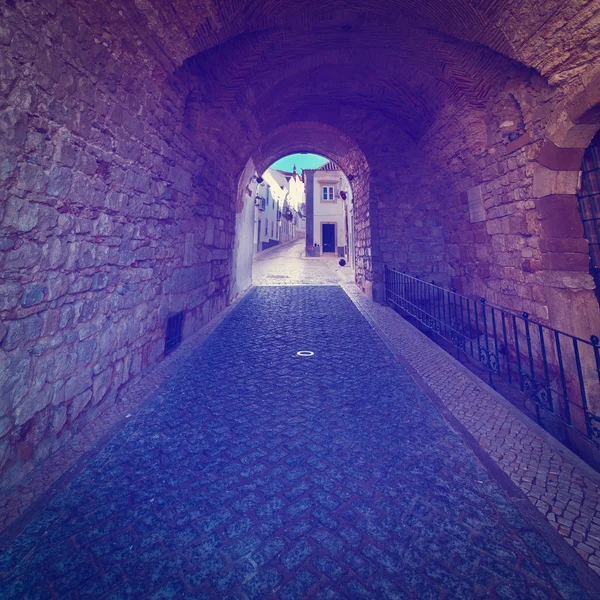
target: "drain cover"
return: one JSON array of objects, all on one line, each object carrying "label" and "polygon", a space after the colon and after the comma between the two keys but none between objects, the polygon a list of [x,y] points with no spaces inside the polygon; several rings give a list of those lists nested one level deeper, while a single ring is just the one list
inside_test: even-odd
[{"label": "drain cover", "polygon": [[298,357],[299,356],[306,357],[314,356],[314,352],[306,350],[304,350],[302,351],[297,352]]}]

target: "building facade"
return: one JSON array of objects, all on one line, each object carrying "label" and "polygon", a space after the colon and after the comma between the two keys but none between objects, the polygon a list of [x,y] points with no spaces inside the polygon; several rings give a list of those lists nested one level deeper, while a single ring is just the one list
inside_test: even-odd
[{"label": "building facade", "polygon": [[339,166],[334,161],[330,161],[318,169],[304,171],[306,190],[306,249],[308,255],[333,254],[345,258],[350,265],[354,266],[354,254],[352,193],[348,180]]},{"label": "building facade", "polygon": [[297,209],[304,203],[304,183],[294,167],[294,171],[290,173],[273,169],[267,169],[260,178],[255,174],[254,182],[255,206],[254,239],[254,252],[260,252],[276,245],[294,240],[304,228],[298,226],[303,220]]}]

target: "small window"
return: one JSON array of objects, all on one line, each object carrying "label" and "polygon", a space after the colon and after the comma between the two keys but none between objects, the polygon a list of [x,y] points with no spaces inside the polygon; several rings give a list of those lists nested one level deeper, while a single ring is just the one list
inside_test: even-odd
[{"label": "small window", "polygon": [[265,222],[265,236],[268,235],[268,219],[266,219]]},{"label": "small window", "polygon": [[332,186],[323,186],[322,191],[322,197],[323,201],[329,201],[334,200],[334,187]]},{"label": "small window", "polygon": [[164,354],[167,355],[177,347],[181,343],[182,337],[182,329],[184,317],[184,311],[177,313],[168,318],[165,340],[165,347]]}]

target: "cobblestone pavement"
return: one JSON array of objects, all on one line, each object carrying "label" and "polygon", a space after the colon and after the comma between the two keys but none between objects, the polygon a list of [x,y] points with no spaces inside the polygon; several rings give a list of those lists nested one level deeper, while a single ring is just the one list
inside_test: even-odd
[{"label": "cobblestone pavement", "polygon": [[[534,527],[434,407],[339,286],[292,286],[254,288],[196,351],[87,466],[0,554],[0,597],[5,598],[468,598],[558,598],[581,599],[599,597],[594,577],[569,547],[557,548],[542,529]],[[297,357],[298,350],[313,350],[314,357]]]},{"label": "cobblestone pavement", "polygon": [[339,267],[339,257],[328,253],[318,258],[304,257],[305,239],[303,237],[283,246],[277,246],[256,255],[253,264],[253,284],[261,286],[288,285],[335,285],[341,282],[351,283],[353,279],[353,272],[348,266]]},{"label": "cobblestone pavement", "polygon": [[[221,318],[217,318],[185,341],[179,349],[159,364],[139,382],[130,386],[118,402],[93,420],[13,488],[0,491],[0,532],[6,531],[19,519],[35,508],[36,503],[43,502],[48,490],[54,491],[55,484],[65,473],[78,468],[78,462],[85,461],[88,454],[101,444],[104,436],[117,426],[167,378],[176,371],[181,357],[202,341]],[[253,276],[256,285],[326,285],[352,281],[352,271],[348,268],[341,268],[336,257],[325,256],[317,259],[303,257],[304,237],[286,245],[275,247],[256,256]]]},{"label": "cobblestone pavement", "polygon": [[352,286],[344,285],[346,291],[360,309],[372,322],[380,334],[390,345],[417,373],[441,401],[544,516],[596,573],[600,573],[600,478],[596,472],[515,408],[492,391],[424,335],[389,308],[372,302]]}]

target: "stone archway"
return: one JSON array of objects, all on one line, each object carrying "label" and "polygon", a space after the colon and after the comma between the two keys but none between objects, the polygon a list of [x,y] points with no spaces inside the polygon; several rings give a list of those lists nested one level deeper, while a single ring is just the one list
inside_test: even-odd
[{"label": "stone archway", "polygon": [[[337,163],[350,178],[355,207],[356,282],[363,291],[377,299],[382,297],[382,277],[383,267],[378,246],[374,243],[379,239],[372,233],[376,230],[377,207],[371,200],[371,184],[370,169],[365,155],[354,141],[338,129],[322,123],[312,122],[293,122],[274,129],[266,134],[261,143],[250,155],[238,179],[238,188],[236,204],[236,239],[241,239],[242,228],[246,226],[249,213],[249,203],[247,193],[248,183],[254,171],[261,173],[277,160],[287,155],[299,152],[308,152],[323,155]],[[243,253],[248,244],[235,242],[233,263],[234,269],[231,299],[241,292],[250,282],[251,259]]]},{"label": "stone archway", "polygon": [[535,200],[539,224],[540,248],[542,267],[540,282],[545,287],[544,292],[548,309],[550,322],[557,328],[587,339],[591,333],[597,334],[600,330],[600,310],[595,293],[595,284],[589,270],[590,257],[588,243],[585,237],[577,196],[584,153],[600,126],[600,77],[596,77],[573,98],[566,101],[558,107],[546,128],[545,135],[533,167],[533,179],[532,194]]}]

